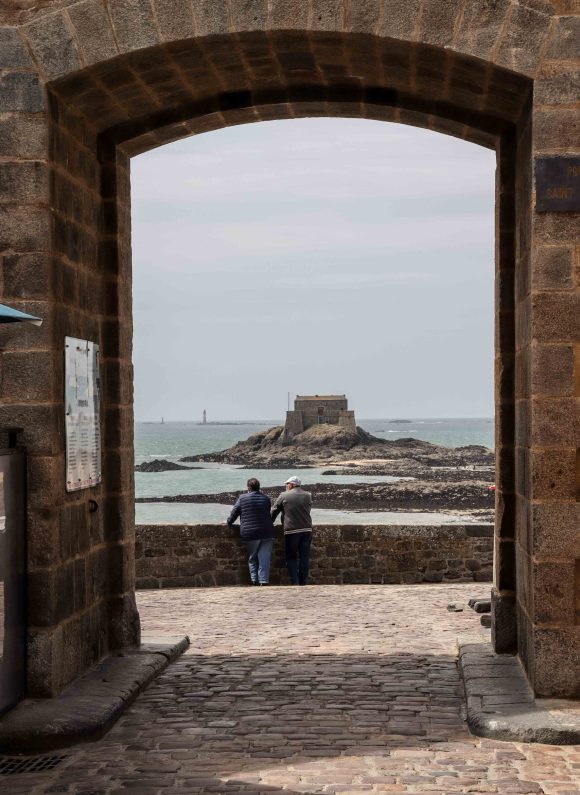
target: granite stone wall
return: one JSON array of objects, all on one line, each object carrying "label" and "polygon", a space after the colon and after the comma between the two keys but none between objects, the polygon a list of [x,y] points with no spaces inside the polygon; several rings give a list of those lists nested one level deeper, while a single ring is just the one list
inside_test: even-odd
[{"label": "granite stone wall", "polygon": [[[493,529],[491,525],[398,526],[353,526],[331,525],[317,527],[314,532],[311,556],[311,582],[317,584],[338,584],[359,583],[387,584],[492,581]],[[213,525],[151,525],[136,527],[136,560],[137,588],[162,588],[249,585],[249,577],[245,552],[239,540],[239,529]],[[284,545],[281,533],[275,544],[275,556],[271,574],[271,584],[289,584],[284,559]]]},{"label": "granite stone wall", "polygon": [[[538,696],[580,696],[580,262],[579,209],[538,211],[533,175],[537,158],[580,156],[580,6],[577,0],[365,0],[285,0],[212,2],[208,0],[13,0],[0,4],[0,300],[44,318],[43,328],[0,328],[0,424],[23,427],[22,441],[28,449],[28,695],[53,695],[109,651],[139,644],[139,621],[135,603],[130,187],[130,157],[171,141],[236,124],[312,116],[366,118],[424,127],[494,149],[497,155],[496,226],[496,406],[497,496],[493,632],[497,651],[517,651]],[[101,345],[103,388],[103,484],[76,495],[64,492],[63,336],[88,337]]]}]

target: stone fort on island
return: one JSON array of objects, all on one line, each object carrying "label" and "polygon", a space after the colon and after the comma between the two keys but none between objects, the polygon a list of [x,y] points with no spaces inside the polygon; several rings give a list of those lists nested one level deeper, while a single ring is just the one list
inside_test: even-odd
[{"label": "stone fort on island", "polygon": [[348,409],[348,401],[345,395],[325,395],[303,396],[297,395],[294,402],[294,410],[287,411],[285,427],[285,435],[297,435],[315,425],[330,424],[342,427],[356,432],[356,425],[354,411]]}]

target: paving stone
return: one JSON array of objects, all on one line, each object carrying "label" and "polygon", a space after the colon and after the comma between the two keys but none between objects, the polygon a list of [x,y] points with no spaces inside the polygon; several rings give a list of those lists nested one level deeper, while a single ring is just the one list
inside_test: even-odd
[{"label": "paving stone", "polygon": [[[41,795],[61,791],[84,795],[173,794],[264,795],[398,793],[423,795],[471,793],[567,795],[580,792],[580,746],[559,747],[495,741],[470,735],[463,717],[462,686],[457,666],[457,636],[466,633],[474,639],[463,647],[469,679],[483,678],[486,693],[476,700],[481,709],[520,709],[527,699],[519,684],[509,693],[497,687],[491,653],[474,612],[449,613],[448,603],[464,604],[473,592],[473,584],[420,586],[315,586],[300,590],[272,587],[266,595],[249,589],[222,588],[143,592],[139,596],[140,616],[147,633],[189,634],[191,648],[142,693],[105,738],[69,750],[64,765],[30,780],[18,775],[11,783],[11,794]],[[501,658],[499,676],[511,675],[516,658]],[[430,610],[421,609],[427,599]]]}]

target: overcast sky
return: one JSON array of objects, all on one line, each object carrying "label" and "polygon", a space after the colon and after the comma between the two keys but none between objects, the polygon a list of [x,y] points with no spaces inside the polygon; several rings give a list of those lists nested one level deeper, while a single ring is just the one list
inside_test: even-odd
[{"label": "overcast sky", "polygon": [[345,393],[360,418],[421,417],[490,417],[493,413],[494,152],[453,138],[406,126],[365,120],[308,119],[245,125],[193,137],[132,159],[135,405],[137,420],[198,420],[206,407],[209,420],[274,419],[284,415],[288,394]]}]

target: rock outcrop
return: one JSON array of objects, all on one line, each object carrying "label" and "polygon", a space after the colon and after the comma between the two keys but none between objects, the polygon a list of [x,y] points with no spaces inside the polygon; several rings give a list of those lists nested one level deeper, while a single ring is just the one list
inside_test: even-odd
[{"label": "rock outcrop", "polygon": [[181,470],[197,469],[199,467],[191,467],[182,465],[169,460],[155,459],[154,460],[142,462],[143,463],[135,465],[135,471],[142,472],[161,472]]},{"label": "rock outcrop", "polygon": [[374,436],[357,426],[356,432],[334,425],[326,424],[312,427],[290,438],[284,435],[284,429],[281,425],[256,434],[224,451],[185,457],[179,459],[184,462],[208,461],[266,468],[313,467],[335,462],[363,459],[399,458],[406,457],[411,453],[427,456],[437,451],[446,449],[421,440],[406,438],[394,441],[388,441]]}]

